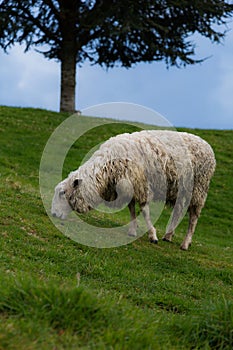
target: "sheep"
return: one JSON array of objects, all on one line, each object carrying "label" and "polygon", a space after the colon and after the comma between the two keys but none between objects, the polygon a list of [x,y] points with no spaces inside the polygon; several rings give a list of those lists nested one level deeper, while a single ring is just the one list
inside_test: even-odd
[{"label": "sheep", "polygon": [[211,178],[214,174],[216,163],[214,153],[210,145],[198,136],[189,133],[166,130],[144,130],[138,132],[121,134],[111,138],[102,144],[98,150],[82,165],[75,171],[71,172],[68,177],[56,186],[51,209],[52,215],[63,219],[73,210],[79,213],[86,213],[103,202],[109,206],[120,207],[123,203],[127,203],[130,214],[130,222],[128,234],[136,237],[137,223],[135,205],[137,202],[146,222],[150,243],[158,243],[158,238],[150,216],[150,202],[154,201],[163,202],[174,208],[165,234],[162,239],[171,243],[176,228],[187,210],[189,214],[189,224],[187,233],[180,247],[183,250],[188,250],[202,209],[205,203]]}]

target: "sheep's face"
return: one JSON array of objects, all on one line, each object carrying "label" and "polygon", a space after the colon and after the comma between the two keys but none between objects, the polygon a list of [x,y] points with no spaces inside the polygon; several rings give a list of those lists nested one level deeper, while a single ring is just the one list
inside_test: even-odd
[{"label": "sheep's face", "polygon": [[69,197],[69,201],[70,205],[73,209],[79,213],[86,213],[91,210],[93,206],[91,205],[92,199],[88,197],[90,192],[85,190],[85,184],[83,180],[79,179],[75,179],[72,184],[73,189],[72,192]]},{"label": "sheep's face", "polygon": [[65,181],[61,181],[55,188],[55,191],[53,199],[52,204],[51,212],[52,216],[57,217],[61,219],[65,219],[67,216],[72,210],[71,206],[70,206],[66,196],[66,183]]}]

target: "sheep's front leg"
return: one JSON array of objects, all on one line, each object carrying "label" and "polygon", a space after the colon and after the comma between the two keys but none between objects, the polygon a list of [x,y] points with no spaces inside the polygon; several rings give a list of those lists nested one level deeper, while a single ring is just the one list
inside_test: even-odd
[{"label": "sheep's front leg", "polygon": [[171,219],[169,225],[165,234],[162,239],[162,240],[167,242],[171,242],[173,237],[175,233],[175,229],[179,223],[180,219],[182,218],[183,206],[181,203],[176,204],[171,215]]},{"label": "sheep's front leg", "polygon": [[153,243],[157,244],[158,243],[158,239],[156,234],[156,230],[153,225],[150,218],[149,204],[145,204],[147,205],[141,206],[141,209],[148,229],[148,234],[150,242]]},{"label": "sheep's front leg", "polygon": [[136,233],[137,227],[136,215],[135,208],[135,202],[133,199],[128,205],[128,206],[130,213],[130,226],[128,231],[128,235],[134,237],[138,236],[137,235],[137,231]]},{"label": "sheep's front leg", "polygon": [[171,232],[167,232],[162,239],[163,241],[170,242],[172,241],[172,237],[174,236],[175,231],[169,231]]},{"label": "sheep's front leg", "polygon": [[194,233],[198,220],[199,215],[197,214],[195,209],[191,207],[189,213],[189,225],[187,234],[180,248],[183,250],[188,250],[189,246],[191,245],[193,233]]}]

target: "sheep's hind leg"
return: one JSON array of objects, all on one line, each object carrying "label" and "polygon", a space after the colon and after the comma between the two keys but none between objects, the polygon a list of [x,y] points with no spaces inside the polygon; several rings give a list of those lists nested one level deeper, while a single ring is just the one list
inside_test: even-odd
[{"label": "sheep's hind leg", "polygon": [[148,234],[150,242],[153,243],[157,244],[158,243],[158,239],[156,234],[156,230],[153,225],[150,218],[149,204],[145,204],[147,205],[141,206],[141,209],[148,229]]},{"label": "sheep's hind leg", "polygon": [[193,233],[194,233],[198,220],[199,215],[197,214],[196,210],[192,207],[190,207],[189,214],[189,225],[187,234],[180,248],[183,250],[188,250],[189,246],[191,245]]},{"label": "sheep's hind leg", "polygon": [[135,237],[137,236],[137,231],[136,233],[137,225],[136,217],[135,206],[135,202],[133,199],[128,205],[128,206],[130,213],[130,224],[128,232],[128,236]]}]

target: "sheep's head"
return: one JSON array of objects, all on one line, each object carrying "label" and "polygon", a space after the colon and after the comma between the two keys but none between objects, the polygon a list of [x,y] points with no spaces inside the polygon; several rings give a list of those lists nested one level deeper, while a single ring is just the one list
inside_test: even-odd
[{"label": "sheep's head", "polygon": [[51,212],[52,216],[57,217],[63,219],[65,219],[67,216],[72,210],[72,209],[67,199],[67,180],[63,180],[65,181],[60,182],[55,188],[54,196],[52,201],[52,205]]},{"label": "sheep's head", "polygon": [[92,198],[88,198],[91,196],[92,197],[92,192],[86,190],[85,184],[83,180],[81,179],[74,179],[71,184],[72,190],[70,193],[69,198],[69,203],[73,210],[77,211],[79,213],[86,213],[89,211],[93,208],[92,202],[93,198]]}]

